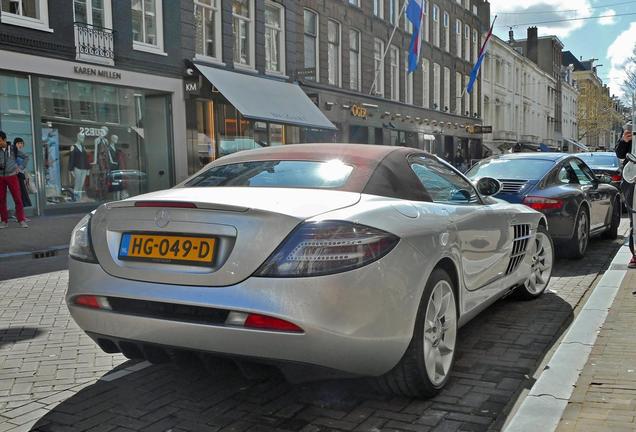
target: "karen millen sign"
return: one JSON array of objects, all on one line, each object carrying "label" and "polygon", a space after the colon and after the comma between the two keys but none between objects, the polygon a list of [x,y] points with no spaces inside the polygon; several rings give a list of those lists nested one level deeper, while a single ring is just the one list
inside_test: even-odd
[{"label": "karen millen sign", "polygon": [[78,65],[74,65],[74,73],[82,75],[93,76],[103,78],[117,80],[121,80],[122,76],[120,72],[104,69],[100,69],[88,66]]}]

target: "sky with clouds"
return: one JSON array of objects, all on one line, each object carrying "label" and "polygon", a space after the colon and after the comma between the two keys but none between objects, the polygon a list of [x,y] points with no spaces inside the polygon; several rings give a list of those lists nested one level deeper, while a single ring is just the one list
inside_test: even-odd
[{"label": "sky with clouds", "polygon": [[[507,41],[509,28],[512,26],[516,38],[522,39],[526,37],[528,25],[537,25],[540,35],[556,35],[565,45],[564,50],[569,50],[578,58],[588,59],[597,58],[598,76],[611,87],[613,94],[621,95],[621,83],[624,76],[625,64],[636,46],[636,1],[618,0],[526,0],[522,2],[507,0],[490,0],[492,16],[497,15],[494,32],[501,38]],[[579,19],[589,17],[603,17],[591,19]],[[632,14],[624,16],[615,15]]]}]

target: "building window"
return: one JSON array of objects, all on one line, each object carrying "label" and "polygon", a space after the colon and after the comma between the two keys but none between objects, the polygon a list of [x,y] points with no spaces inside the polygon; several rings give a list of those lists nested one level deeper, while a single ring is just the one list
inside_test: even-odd
[{"label": "building window", "polygon": [[437,5],[433,5],[432,10],[433,32],[433,45],[437,47],[441,46],[440,45],[440,33],[439,12],[439,8]]},{"label": "building window", "polygon": [[196,55],[210,58],[221,61],[221,14],[219,8],[219,0],[194,0],[194,7],[195,26],[196,36]]},{"label": "building window", "polygon": [[1,0],[1,12],[2,10],[1,21],[4,24],[8,24],[28,27],[34,29],[52,32],[49,27],[48,8],[48,0]]},{"label": "building window", "polygon": [[471,30],[469,26],[468,25],[464,25],[464,60],[468,62],[470,62],[470,36]]},{"label": "building window", "polygon": [[458,19],[457,18],[455,25],[455,35],[456,53],[457,57],[462,57],[462,22]]},{"label": "building window", "polygon": [[464,0],[464,8],[468,10],[470,10],[470,0]]},{"label": "building window", "polygon": [[383,40],[375,39],[374,42],[374,73],[376,76],[374,77],[375,83],[375,87],[373,90],[375,94],[380,96],[384,96],[384,54],[385,48]]},{"label": "building window", "polygon": [[470,97],[471,95],[463,89],[467,88],[470,78],[471,77],[467,75],[465,76],[464,77],[464,85],[462,89],[462,91],[464,95],[464,110],[465,112],[463,114],[469,117],[471,116]]},{"label": "building window", "polygon": [[434,63],[433,68],[433,87],[434,91],[433,100],[433,109],[438,110],[442,110],[441,103],[441,69],[439,63]]},{"label": "building window", "polygon": [[266,30],[265,37],[266,71],[285,74],[285,10],[282,5],[270,1],[266,1],[265,6],[265,24]]},{"label": "building window", "polygon": [[444,81],[443,86],[444,96],[443,107],[443,111],[448,112],[450,109],[450,93],[451,95],[450,89],[451,85],[450,76],[451,76],[449,67],[444,67]]},{"label": "building window", "polygon": [[382,0],[373,0],[373,12],[375,16],[380,18],[384,18],[384,1]]},{"label": "building window", "polygon": [[315,12],[305,9],[304,12],[304,68],[309,69],[315,69],[314,77],[309,77],[306,79],[318,81],[318,69],[317,67],[319,58],[318,41],[318,16]]},{"label": "building window", "polygon": [[390,99],[395,101],[399,101],[400,96],[400,92],[399,55],[399,50],[396,46],[391,46],[390,49]]},{"label": "building window", "polygon": [[360,32],[352,28],[349,33],[349,68],[350,78],[349,82],[351,90],[361,91],[361,71]]},{"label": "building window", "polygon": [[462,77],[461,73],[457,72],[456,73],[455,91],[456,89],[455,96],[455,109],[454,113],[457,115],[462,115]]},{"label": "building window", "polygon": [[450,35],[449,20],[449,16],[448,12],[444,11],[443,15],[444,37],[445,37],[444,46],[446,52],[450,52]]},{"label": "building window", "polygon": [[254,11],[254,7],[253,0],[232,0],[232,5],[234,45],[234,60],[235,64],[242,65],[252,68],[254,67],[254,21],[253,17]]},{"label": "building window", "polygon": [[397,0],[388,0],[389,2],[389,22],[392,24],[396,24],[396,23],[399,18],[399,1]]},{"label": "building window", "polygon": [[472,29],[472,41],[473,63],[477,63],[478,49],[478,45],[477,47],[478,41],[478,34],[477,30]]},{"label": "building window", "polygon": [[478,98],[479,80],[477,80],[474,84],[471,94],[472,98],[472,104],[473,114],[475,115],[479,114],[478,109],[479,109]]},{"label": "building window", "polygon": [[422,106],[427,109],[430,108],[430,63],[428,59],[424,58],[421,65],[422,69]]},{"label": "building window", "polygon": [[340,24],[333,20],[328,20],[328,80],[329,84],[339,86],[341,85],[341,47],[340,42],[341,38],[340,29]]},{"label": "building window", "polygon": [[422,36],[424,41],[429,42],[430,42],[429,27],[429,4],[427,0],[423,0],[422,7],[423,7],[423,11]]},{"label": "building window", "polygon": [[413,105],[413,74],[408,71],[409,67],[408,52],[406,52],[404,56],[404,62],[405,84],[405,103]]},{"label": "building window", "polygon": [[74,0],[74,21],[77,23],[82,23],[103,28],[111,28],[112,26],[111,4],[110,0]]},{"label": "building window", "polygon": [[147,51],[157,53],[163,53],[163,31],[162,2],[155,0],[132,0],[132,20],[133,48],[137,50]]},{"label": "building window", "polygon": [[359,7],[360,7],[360,0],[349,0],[349,4]]}]

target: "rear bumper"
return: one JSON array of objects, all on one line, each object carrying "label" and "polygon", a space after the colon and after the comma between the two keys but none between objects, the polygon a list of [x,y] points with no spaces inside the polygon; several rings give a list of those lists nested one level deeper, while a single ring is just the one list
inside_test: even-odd
[{"label": "rear bumper", "polygon": [[[357,375],[379,375],[388,371],[399,361],[410,342],[415,318],[422,291],[430,271],[419,254],[406,242],[400,242],[392,252],[377,262],[355,271],[313,278],[291,279],[250,278],[236,285],[224,287],[208,287],[161,284],[120,279],[107,274],[99,265],[69,260],[70,277],[67,301],[71,316],[85,332],[106,337],[212,353],[315,365]],[[127,298],[264,314],[289,321],[301,327],[305,333],[288,333],[257,330],[221,325],[201,324],[137,316],[85,308],[69,303],[74,295],[87,294]]]}]

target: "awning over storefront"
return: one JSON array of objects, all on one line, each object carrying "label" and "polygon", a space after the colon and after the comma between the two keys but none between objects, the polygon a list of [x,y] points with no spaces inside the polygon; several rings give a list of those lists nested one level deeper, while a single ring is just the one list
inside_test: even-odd
[{"label": "awning over storefront", "polygon": [[243,74],[196,64],[196,67],[205,77],[245,118],[255,120],[295,125],[305,127],[333,130],[338,130],[326,117],[298,85],[260,77]]},{"label": "awning over storefront", "polygon": [[586,146],[582,144],[570,139],[564,138],[565,141],[577,147],[583,151],[585,152],[589,151],[589,148]]}]

